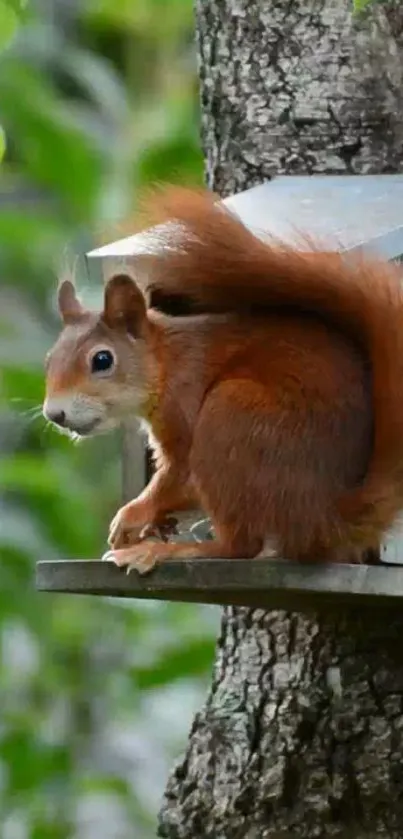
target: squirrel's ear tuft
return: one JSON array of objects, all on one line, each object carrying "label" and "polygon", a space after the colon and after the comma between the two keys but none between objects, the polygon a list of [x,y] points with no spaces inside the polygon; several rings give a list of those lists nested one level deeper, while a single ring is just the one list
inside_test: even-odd
[{"label": "squirrel's ear tuft", "polygon": [[73,322],[78,319],[82,315],[84,311],[76,295],[76,291],[73,281],[65,279],[61,282],[58,289],[58,306],[60,315],[65,323]]},{"label": "squirrel's ear tuft", "polygon": [[123,329],[135,337],[140,337],[146,317],[146,306],[144,297],[134,281],[129,275],[123,274],[118,274],[111,277],[106,284],[104,298],[104,310],[102,314],[102,319],[111,329]]}]

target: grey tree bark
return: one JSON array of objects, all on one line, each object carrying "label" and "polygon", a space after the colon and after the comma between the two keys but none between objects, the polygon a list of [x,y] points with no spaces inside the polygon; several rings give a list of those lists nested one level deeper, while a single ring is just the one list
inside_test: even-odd
[{"label": "grey tree bark", "polygon": [[[333,837],[344,839],[401,839],[403,832],[403,617],[395,614],[323,614],[310,616],[229,608],[224,611],[211,689],[206,703],[194,721],[186,753],[170,777],[160,816],[159,836],[168,839],[306,839]],[[224,195],[250,187],[277,173],[387,173],[401,170],[403,142],[403,8],[399,1],[372,5],[370,13],[354,19],[350,0],[197,0],[197,34],[200,68],[203,135],[208,185]]]}]

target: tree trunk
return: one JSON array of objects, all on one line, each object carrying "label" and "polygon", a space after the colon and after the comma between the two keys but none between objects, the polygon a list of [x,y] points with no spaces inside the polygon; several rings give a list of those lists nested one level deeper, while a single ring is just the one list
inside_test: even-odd
[{"label": "tree trunk", "polygon": [[[403,617],[383,613],[304,616],[229,608],[224,612],[212,685],[206,704],[194,721],[186,754],[170,777],[160,817],[159,836],[168,839],[308,839],[332,837],[343,839],[402,839],[403,828]],[[224,195],[258,184],[275,173],[386,173],[401,170],[403,135],[403,11],[400,2],[374,5],[366,16],[353,17],[352,0],[197,0],[197,26],[200,67],[203,129],[208,185]]]}]

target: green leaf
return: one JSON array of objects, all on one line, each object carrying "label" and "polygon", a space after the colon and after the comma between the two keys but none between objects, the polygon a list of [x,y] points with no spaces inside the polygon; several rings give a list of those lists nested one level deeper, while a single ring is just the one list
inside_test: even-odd
[{"label": "green leaf", "polygon": [[4,130],[3,130],[0,125],[0,163],[3,158],[6,150],[6,140]]},{"label": "green leaf", "polygon": [[176,136],[168,142],[157,143],[146,149],[139,162],[139,182],[143,184],[164,181],[186,183],[192,183],[198,186],[202,185],[203,164],[201,151],[192,139],[181,136]]},{"label": "green leaf", "polygon": [[26,7],[28,3],[28,0],[2,0],[2,4],[3,3],[11,8],[17,14],[15,15],[20,15]]},{"label": "green leaf", "polygon": [[1,0],[0,5],[0,49],[2,50],[10,44],[14,37],[18,28],[19,20],[16,12],[10,4],[4,0]]},{"label": "green leaf", "polygon": [[146,690],[160,688],[179,679],[201,676],[205,674],[212,665],[214,650],[214,641],[210,638],[203,638],[184,642],[174,647],[161,649],[161,654],[147,665],[131,668],[131,674],[139,689]]},{"label": "green leaf", "polygon": [[77,221],[91,217],[91,209],[96,200],[102,164],[101,155],[94,144],[74,122],[73,110],[68,104],[60,100],[53,86],[47,78],[30,67],[10,62],[12,72],[0,74],[0,99],[4,123],[7,133],[12,134],[17,153],[23,164],[26,175],[34,182],[53,192],[64,206],[65,210]]}]

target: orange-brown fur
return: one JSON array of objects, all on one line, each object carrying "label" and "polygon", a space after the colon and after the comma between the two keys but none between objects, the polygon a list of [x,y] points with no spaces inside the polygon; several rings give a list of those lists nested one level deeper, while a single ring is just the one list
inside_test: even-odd
[{"label": "orange-brown fur", "polygon": [[[142,495],[118,513],[111,530],[111,544],[118,563],[133,562],[145,571],[162,555],[255,556],[268,538],[273,538],[280,554],[297,559],[331,559],[350,549],[376,547],[403,507],[403,297],[398,269],[372,259],[359,259],[312,250],[304,252],[260,241],[209,195],[173,189],[158,198],[158,222],[167,217],[181,224],[180,247],[173,233],[159,233],[160,253],[151,258],[148,294],[164,309],[164,300],[184,299],[192,316],[181,318],[143,310],[127,277],[128,306],[123,283],[117,284],[123,329],[107,313],[114,300],[113,278],[108,287],[104,316],[113,337],[114,328],[121,342],[124,329],[141,344],[143,384],[149,396],[137,410],[149,423],[155,442],[158,470]],[[139,545],[122,550],[132,527],[135,538],[143,525],[161,522],[170,511],[200,504],[212,519],[217,539],[198,545]],[[81,375],[79,364],[62,373],[71,388],[71,377]],[[56,366],[51,375],[61,384],[60,363]]]}]

